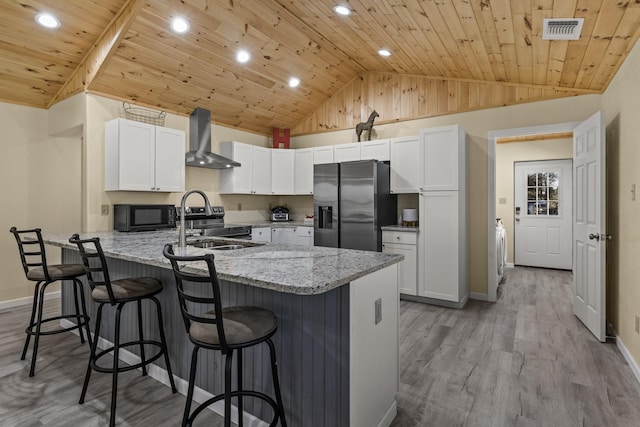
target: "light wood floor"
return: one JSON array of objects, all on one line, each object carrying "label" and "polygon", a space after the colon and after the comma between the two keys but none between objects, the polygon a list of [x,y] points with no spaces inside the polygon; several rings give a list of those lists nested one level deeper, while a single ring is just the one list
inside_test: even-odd
[{"label": "light wood floor", "polygon": [[640,426],[640,387],[628,365],[614,343],[599,343],[573,315],[571,305],[571,272],[518,267],[507,270],[505,282],[500,286],[496,304],[471,300],[464,309],[459,311],[402,301],[401,328],[401,378],[398,415],[393,427],[431,426]]},{"label": "light wood floor", "polygon": [[[598,343],[571,313],[571,275],[567,272],[516,267],[507,271],[506,281],[500,286],[497,304],[470,301],[463,310],[448,309],[405,301],[401,301],[401,379],[398,414],[393,427],[433,426],[640,426],[640,387],[614,343]],[[0,426],[107,426],[110,400],[110,375],[93,373],[85,405],[77,404],[88,357],[88,346],[81,344],[75,335],[65,334],[42,338],[35,378],[28,378],[29,355],[25,361],[19,360],[24,338],[24,327],[29,315],[29,306],[0,311]],[[119,386],[118,426],[179,426],[185,397],[171,394],[169,388],[135,371],[122,374]],[[197,420],[197,425],[222,426],[222,418],[206,410]],[[59,301],[48,301],[46,308],[50,316],[58,312]]]}]

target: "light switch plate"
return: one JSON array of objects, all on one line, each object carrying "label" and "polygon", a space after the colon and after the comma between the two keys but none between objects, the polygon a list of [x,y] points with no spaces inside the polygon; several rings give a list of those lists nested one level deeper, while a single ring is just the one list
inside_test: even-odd
[{"label": "light switch plate", "polygon": [[102,204],[101,207],[101,215],[103,216],[107,216],[109,213],[109,205],[107,204]]},{"label": "light switch plate", "polygon": [[507,198],[505,197],[501,197],[500,199],[499,197],[499,202],[497,202],[501,205],[506,205],[507,203]]}]

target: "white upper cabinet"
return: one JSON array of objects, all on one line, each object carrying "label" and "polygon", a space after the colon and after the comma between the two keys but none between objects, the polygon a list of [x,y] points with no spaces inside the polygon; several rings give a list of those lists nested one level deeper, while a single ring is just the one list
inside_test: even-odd
[{"label": "white upper cabinet", "polygon": [[314,164],[323,164],[334,163],[334,145],[328,146],[313,147]]},{"label": "white upper cabinet", "polygon": [[311,147],[307,149],[298,149],[294,150],[295,154],[294,165],[295,172],[294,173],[294,193],[298,195],[313,194],[313,184],[314,162],[314,151]]},{"label": "white upper cabinet", "polygon": [[241,163],[240,167],[224,169],[220,171],[219,193],[242,194],[271,194],[272,169],[271,160],[271,149],[266,148],[243,143],[235,141],[229,141],[220,143],[220,153],[224,156],[232,159]]},{"label": "white upper cabinet", "polygon": [[272,194],[281,195],[294,195],[295,169],[294,165],[295,159],[295,150],[287,149],[272,149],[271,153],[272,183],[271,181],[272,190]]},{"label": "white upper cabinet", "polygon": [[390,188],[392,193],[418,193],[422,184],[423,174],[422,162],[420,146],[421,144],[420,137],[416,135],[408,137],[394,138],[390,140]]},{"label": "white upper cabinet", "polygon": [[115,119],[105,123],[105,191],[123,190],[128,191],[144,191],[183,192],[185,187],[185,132],[124,119]]},{"label": "white upper cabinet", "polygon": [[360,153],[360,160],[366,160],[373,159],[381,161],[390,161],[390,143],[389,139],[379,139],[381,140],[367,141],[361,142]]},{"label": "white upper cabinet", "polygon": [[360,153],[361,145],[360,141],[355,143],[351,143],[336,145],[334,147],[334,162],[338,163],[352,161],[357,161],[361,159],[361,151]]},{"label": "white upper cabinet", "polygon": [[422,141],[423,177],[421,187],[421,191],[454,191],[459,189],[460,184],[460,178],[464,173],[466,166],[464,153],[466,136],[464,130],[457,125],[426,129],[422,129],[420,133]]}]

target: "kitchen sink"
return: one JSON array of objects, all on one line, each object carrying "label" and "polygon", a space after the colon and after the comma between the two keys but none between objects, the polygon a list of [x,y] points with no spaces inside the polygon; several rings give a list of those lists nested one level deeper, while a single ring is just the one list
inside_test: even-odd
[{"label": "kitchen sink", "polygon": [[242,249],[250,247],[261,246],[261,243],[249,242],[232,242],[215,240],[211,240],[207,241],[201,241],[187,242],[187,245],[200,248],[212,250],[233,250]]}]

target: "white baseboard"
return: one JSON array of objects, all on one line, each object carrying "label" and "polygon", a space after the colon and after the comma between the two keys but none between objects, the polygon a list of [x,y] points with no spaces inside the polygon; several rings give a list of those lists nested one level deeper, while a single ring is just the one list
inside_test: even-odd
[{"label": "white baseboard", "polygon": [[616,344],[618,348],[622,354],[629,365],[637,381],[640,383],[640,368],[635,360],[631,354],[623,343],[620,337],[616,333]]},{"label": "white baseboard", "polygon": [[506,263],[505,266],[507,268],[513,268],[515,267],[514,264],[515,263]]},{"label": "white baseboard", "polygon": [[[169,376],[165,368],[153,364],[147,365],[148,376],[170,388]],[[133,353],[125,349],[119,349],[119,359],[130,365],[136,364],[141,362],[140,357]],[[251,427],[266,427],[270,424],[244,411],[244,425]],[[193,400],[199,404],[213,397],[213,394],[196,386],[194,390]],[[174,375],[174,380],[177,391],[181,394],[186,396],[188,388],[188,381]],[[224,401],[218,401],[206,408],[224,417]],[[106,349],[114,344],[100,337],[97,344],[100,349]],[[237,407],[231,404],[231,422],[237,425]],[[60,325],[64,327],[69,327],[76,324],[66,319],[61,319]],[[78,329],[71,331],[75,334],[78,334]],[[193,404],[192,410],[196,408]],[[141,367],[137,369],[141,372]],[[92,331],[92,336],[95,336]]]},{"label": "white baseboard", "polygon": [[473,300],[486,301],[488,301],[488,294],[484,293],[469,292],[469,298]]},{"label": "white baseboard", "polygon": [[[0,310],[9,308],[13,308],[22,306],[27,305],[31,305],[33,302],[33,296],[28,296],[30,297],[26,297],[10,300],[4,301],[0,301]],[[53,291],[45,293],[44,298],[45,301],[53,299],[60,298],[61,296],[61,291]]]},{"label": "white baseboard", "polygon": [[397,401],[394,399],[392,403],[387,410],[383,416],[377,427],[389,427],[395,418],[397,414]]}]

